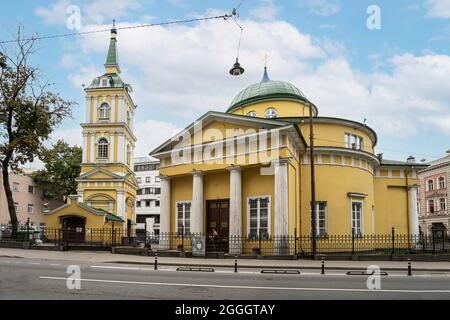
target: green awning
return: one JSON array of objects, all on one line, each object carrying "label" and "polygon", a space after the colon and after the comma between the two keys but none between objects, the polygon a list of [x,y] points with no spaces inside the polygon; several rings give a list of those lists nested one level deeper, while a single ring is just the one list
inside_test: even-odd
[{"label": "green awning", "polygon": [[106,216],[106,221],[109,222],[119,222],[123,223],[126,222],[119,217],[110,213],[109,212]]}]

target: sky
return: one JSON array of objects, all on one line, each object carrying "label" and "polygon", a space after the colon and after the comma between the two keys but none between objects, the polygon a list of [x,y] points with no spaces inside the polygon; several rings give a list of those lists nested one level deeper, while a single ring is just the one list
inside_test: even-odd
[{"label": "sky", "polygon": [[[135,156],[144,156],[174,134],[208,111],[225,111],[239,91],[261,79],[266,55],[270,79],[290,82],[299,88],[318,107],[320,116],[340,117],[366,123],[378,133],[377,153],[383,153],[386,159],[404,160],[411,155],[429,161],[444,156],[450,145],[450,0],[245,0],[238,9],[238,22],[244,28],[239,59],[246,72],[238,78],[227,74],[236,59],[240,30],[233,20],[213,20],[194,23],[119,31],[118,42],[121,77],[134,88],[133,99],[138,106],[135,118],[135,133],[138,139]],[[119,27],[211,16],[228,13],[240,4],[242,0],[96,0],[15,0],[2,3],[0,14],[0,41],[11,39],[18,25],[23,25],[27,34],[44,36],[111,28],[113,18]],[[62,138],[71,144],[81,145],[81,128],[79,124],[83,122],[85,102],[82,84],[89,85],[93,78],[103,74],[109,39],[108,32],[44,40],[40,41],[32,62],[40,66],[44,77],[54,83],[54,87],[64,98],[78,102],[71,118],[64,121],[52,135],[52,141]]]}]

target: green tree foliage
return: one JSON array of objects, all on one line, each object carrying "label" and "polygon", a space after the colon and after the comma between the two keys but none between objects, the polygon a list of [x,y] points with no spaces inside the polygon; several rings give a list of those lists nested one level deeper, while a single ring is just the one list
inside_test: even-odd
[{"label": "green tree foliage", "polygon": [[41,157],[45,165],[45,169],[37,172],[32,176],[39,189],[43,190],[45,197],[51,199],[60,201],[64,201],[67,195],[76,194],[77,192],[77,184],[76,179],[80,174],[82,158],[82,151],[81,147],[75,146],[71,146],[62,140],[59,140],[52,148],[46,149],[42,152]]},{"label": "green tree foliage", "polygon": [[9,173],[18,171],[23,164],[34,161],[35,157],[39,156],[44,141],[48,139],[53,130],[59,125],[64,118],[70,116],[71,110],[75,103],[63,99],[55,92],[51,83],[44,81],[40,69],[30,63],[33,55],[36,51],[35,47],[36,42],[35,38],[28,38],[23,36],[23,28],[19,27],[15,42],[6,44],[0,46],[0,168],[2,172],[4,188],[11,222],[14,228],[18,223],[17,217],[14,207],[14,201],[9,182]]}]

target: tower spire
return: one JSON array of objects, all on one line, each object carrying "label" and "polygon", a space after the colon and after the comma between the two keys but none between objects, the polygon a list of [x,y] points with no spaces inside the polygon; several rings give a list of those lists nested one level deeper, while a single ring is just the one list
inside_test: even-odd
[{"label": "tower spire", "polygon": [[120,73],[121,71],[119,66],[119,62],[117,44],[117,31],[115,19],[113,21],[113,25],[111,31],[111,35],[109,48],[105,65],[106,71],[108,73]]},{"label": "tower spire", "polygon": [[267,61],[269,57],[266,53],[264,57],[264,71],[263,75],[262,82],[266,82],[271,80],[270,79],[268,75],[267,68]]}]

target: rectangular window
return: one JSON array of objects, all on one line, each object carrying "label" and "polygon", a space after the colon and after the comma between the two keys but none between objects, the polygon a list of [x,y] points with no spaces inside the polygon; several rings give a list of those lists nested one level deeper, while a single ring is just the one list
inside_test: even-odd
[{"label": "rectangular window", "polygon": [[445,189],[445,179],[444,177],[440,177],[439,180],[439,188],[441,189]]},{"label": "rectangular window", "polygon": [[155,205],[156,207],[160,207],[160,201],[156,200],[158,201],[155,201]]},{"label": "rectangular window", "polygon": [[140,178],[142,177],[137,177],[137,183],[140,184],[142,179]]},{"label": "rectangular window", "polygon": [[155,194],[157,195],[161,194],[161,188],[155,188]]},{"label": "rectangular window", "polygon": [[34,205],[32,204],[28,204],[27,209],[27,213],[30,214],[34,214]]},{"label": "rectangular window", "polygon": [[13,191],[16,192],[20,191],[20,184],[16,182],[13,182]]},{"label": "rectangular window", "polygon": [[363,230],[362,225],[363,227],[363,220],[362,222],[363,216],[363,202],[359,200],[352,200],[351,205],[352,210],[351,215],[352,227],[352,231],[355,236],[359,237],[363,235]]},{"label": "rectangular window", "polygon": [[34,194],[34,186],[28,186],[28,192]]},{"label": "rectangular window", "polygon": [[151,200],[145,200],[145,205],[146,207],[150,207],[151,205]]},{"label": "rectangular window", "polygon": [[177,202],[176,206],[177,210],[177,234],[182,236],[183,232],[183,227],[184,229],[184,234],[189,234],[190,232],[190,220],[191,202]]},{"label": "rectangular window", "polygon": [[146,183],[151,183],[151,177],[146,177]]},{"label": "rectangular window", "polygon": [[428,209],[430,210],[428,210],[430,214],[434,214],[435,210],[434,201],[435,200],[431,199],[428,202]]},{"label": "rectangular window", "polygon": [[14,208],[17,215],[19,210],[19,206],[18,202],[14,202]]},{"label": "rectangular window", "polygon": [[432,180],[428,180],[428,184],[427,182],[428,187],[428,191],[433,191],[434,189],[434,181]]},{"label": "rectangular window", "polygon": [[251,239],[257,239],[260,237],[263,239],[268,239],[270,231],[270,197],[266,196],[256,197],[248,198],[248,219],[247,223],[248,227],[248,237]]},{"label": "rectangular window", "polygon": [[136,207],[141,207],[141,201],[137,201],[136,203]]},{"label": "rectangular window", "polygon": [[316,205],[317,235],[320,237],[325,237],[328,235],[327,230],[327,203],[325,202],[317,202]]},{"label": "rectangular window", "polygon": [[440,209],[441,211],[445,211],[446,209],[446,202],[445,198],[440,198],[439,202],[440,204]]},{"label": "rectangular window", "polygon": [[137,191],[137,195],[142,195],[143,193],[143,189],[138,189]]},{"label": "rectangular window", "polygon": [[364,141],[362,137],[352,134],[346,133],[345,136],[345,147],[348,148],[358,150],[364,150]]}]

